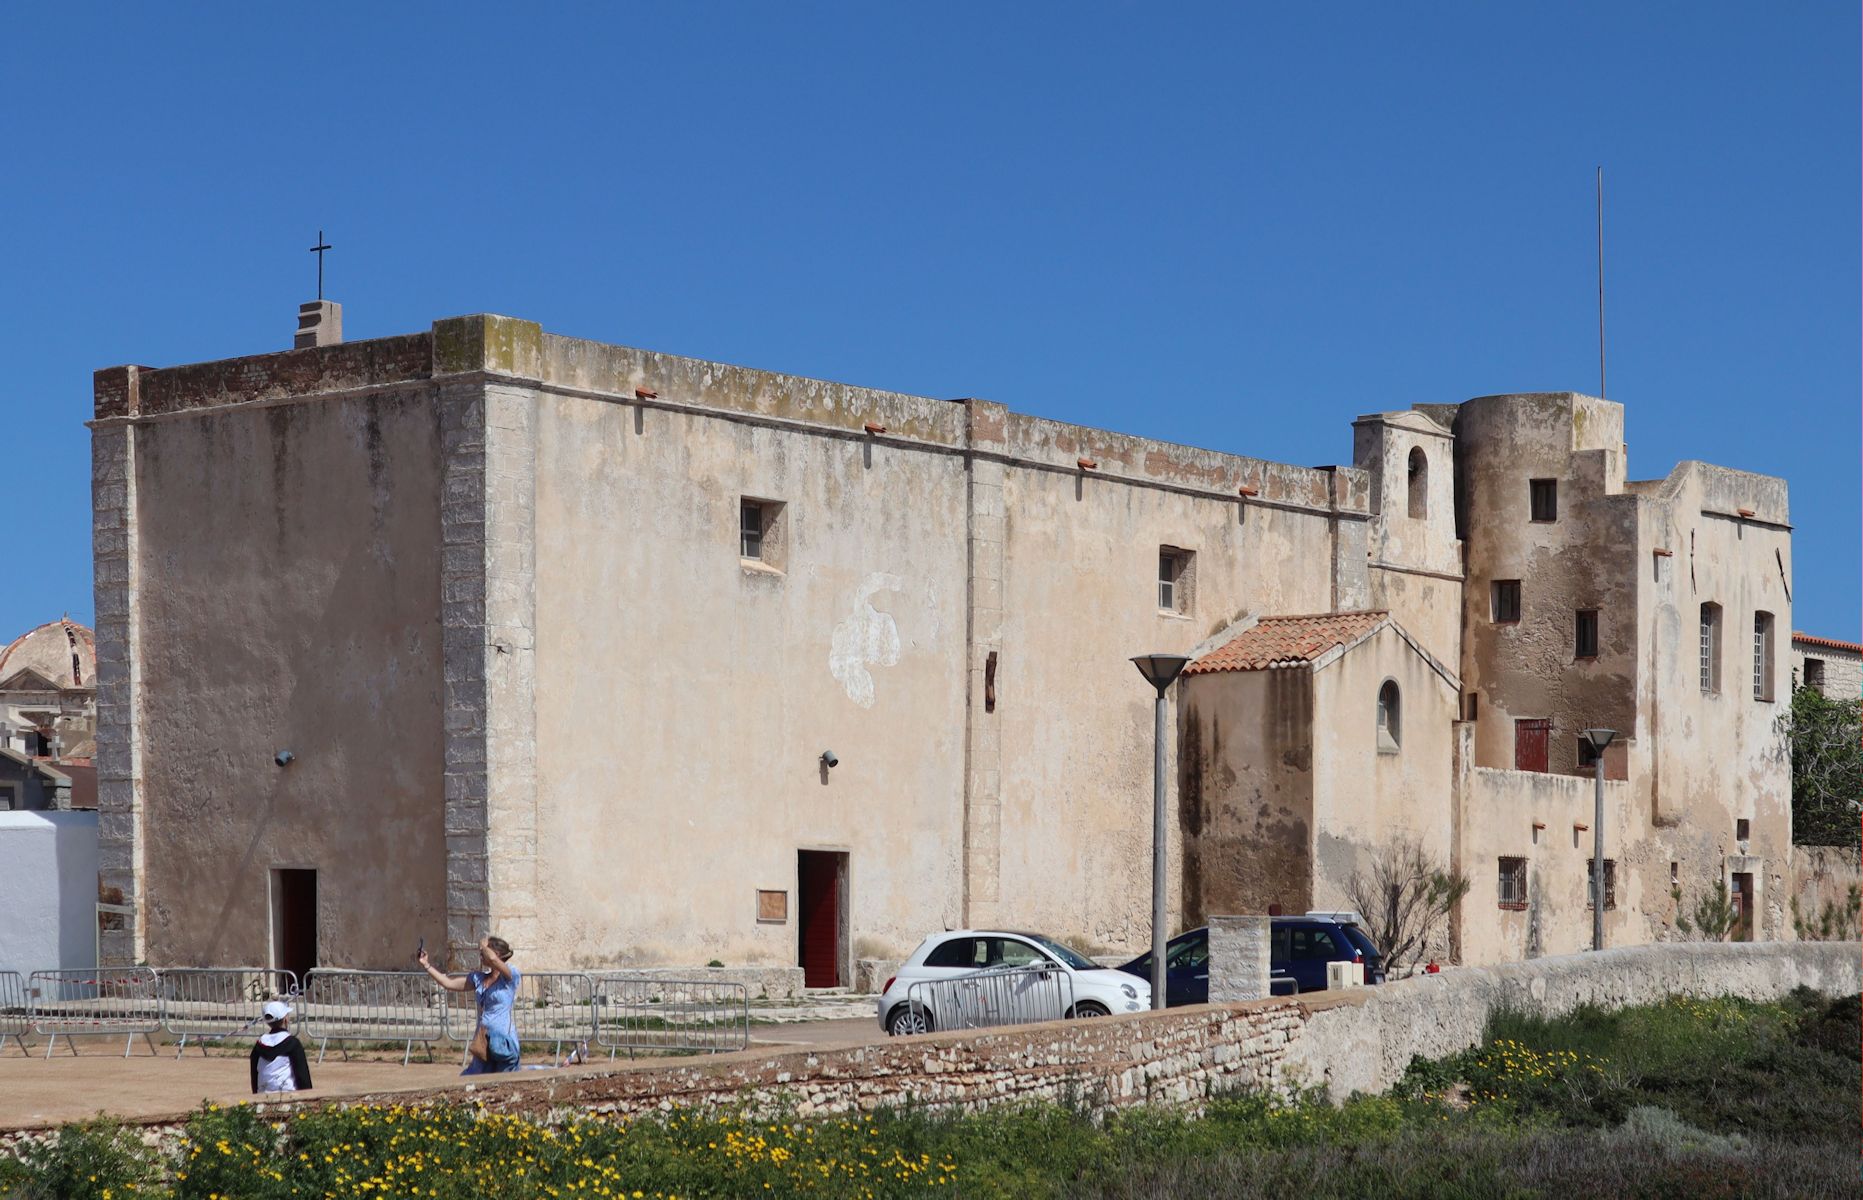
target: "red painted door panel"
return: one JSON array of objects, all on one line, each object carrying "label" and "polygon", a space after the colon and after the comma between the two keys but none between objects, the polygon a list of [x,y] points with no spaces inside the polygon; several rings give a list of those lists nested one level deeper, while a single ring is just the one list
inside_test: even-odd
[{"label": "red painted door panel", "polygon": [[840,987],[840,875],[843,856],[837,853],[802,851],[799,856],[798,905],[799,927],[799,956],[807,987]]}]

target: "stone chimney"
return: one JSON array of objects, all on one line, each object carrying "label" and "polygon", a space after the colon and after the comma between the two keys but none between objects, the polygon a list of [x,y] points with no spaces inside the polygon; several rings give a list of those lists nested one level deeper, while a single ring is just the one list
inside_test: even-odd
[{"label": "stone chimney", "polygon": [[342,307],[338,302],[319,300],[300,304],[298,318],[298,327],[295,337],[294,348],[335,345],[342,342]]}]

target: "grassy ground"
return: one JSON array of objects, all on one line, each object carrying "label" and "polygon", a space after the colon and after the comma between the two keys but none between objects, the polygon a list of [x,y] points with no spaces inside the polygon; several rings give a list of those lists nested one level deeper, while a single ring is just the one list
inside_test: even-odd
[{"label": "grassy ground", "polygon": [[1097,1124],[1066,1108],[1037,1108],[964,1117],[905,1111],[826,1121],[786,1122],[681,1113],[641,1121],[581,1120],[550,1127],[479,1115],[469,1108],[325,1110],[300,1117],[281,1134],[242,1108],[197,1113],[181,1146],[163,1155],[110,1126],[74,1127],[0,1168],[1,1192],[25,1199],[154,1196],[186,1200],[281,1200],[285,1197],[793,1196],[1152,1197],[1420,1197],[1637,1196],[1686,1198],[1855,1196],[1860,1132],[1859,1006],[1855,998],[1830,1003],[1802,992],[1778,1004],[1684,1000],[1610,1013],[1590,1009],[1556,1021],[1498,1018],[1483,1046],[1445,1060],[1415,1063],[1396,1089],[1335,1107],[1311,1098],[1218,1097],[1198,1116],[1137,1110]]}]

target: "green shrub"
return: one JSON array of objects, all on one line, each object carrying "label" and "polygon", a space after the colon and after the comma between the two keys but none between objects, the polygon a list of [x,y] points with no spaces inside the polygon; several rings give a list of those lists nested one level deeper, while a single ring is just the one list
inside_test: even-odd
[{"label": "green shrub", "polygon": [[190,1116],[175,1160],[173,1196],[178,1200],[241,1200],[280,1194],[288,1161],[279,1156],[281,1137],[246,1104],[227,1109],[208,1104]]},{"label": "green shrub", "polygon": [[158,1194],[162,1171],[158,1154],[116,1121],[100,1117],[96,1120],[63,1126],[54,1140],[28,1148],[18,1156],[11,1185],[16,1200],[119,1200],[124,1197]]}]

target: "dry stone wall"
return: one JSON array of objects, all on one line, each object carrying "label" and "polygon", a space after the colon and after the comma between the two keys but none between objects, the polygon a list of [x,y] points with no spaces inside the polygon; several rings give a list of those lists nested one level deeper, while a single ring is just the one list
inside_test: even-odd
[{"label": "dry stone wall", "polygon": [[[491,1111],[550,1121],[574,1113],[630,1115],[688,1107],[742,1106],[753,1112],[824,1116],[907,1104],[968,1110],[1039,1101],[1072,1103],[1099,1114],[1145,1104],[1195,1108],[1212,1095],[1243,1089],[1324,1086],[1337,1101],[1356,1091],[1381,1092],[1397,1079],[1413,1055],[1444,1056],[1478,1043],[1489,1015],[1503,1007],[1557,1016],[1588,1002],[1613,1007],[1656,1002],[1676,994],[1774,999],[1802,984],[1832,997],[1863,990],[1863,959],[1854,943],[1680,944],[1629,948],[1490,968],[1467,968],[1371,988],[979,1031],[943,1032],[836,1050],[748,1051],[645,1068],[548,1073],[468,1087],[384,1092],[344,1098],[340,1103],[420,1104],[467,1101]],[[262,1106],[268,1118],[320,1104],[308,1099]],[[186,1116],[181,1113],[140,1123],[146,1126],[174,1125]]]}]

